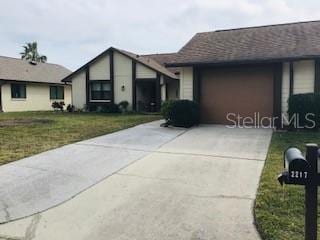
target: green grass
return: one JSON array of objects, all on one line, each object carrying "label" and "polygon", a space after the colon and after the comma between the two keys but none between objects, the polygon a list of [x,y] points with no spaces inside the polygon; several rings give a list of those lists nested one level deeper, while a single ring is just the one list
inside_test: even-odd
[{"label": "green grass", "polygon": [[118,114],[72,113],[48,112],[26,112],[22,113],[0,113],[0,165],[10,162],[67,144],[109,133],[137,125],[143,123],[155,120],[160,119],[159,115]]},{"label": "green grass", "polygon": [[289,132],[287,133],[274,133],[268,155],[265,167],[264,168],[256,201],[255,210],[256,219],[258,228],[263,239],[268,240],[299,240],[304,239],[304,186],[293,186],[293,185],[281,187],[277,180],[277,176],[283,171],[283,151],[290,146],[296,146],[305,152],[305,143],[320,143],[320,133],[312,132]]}]

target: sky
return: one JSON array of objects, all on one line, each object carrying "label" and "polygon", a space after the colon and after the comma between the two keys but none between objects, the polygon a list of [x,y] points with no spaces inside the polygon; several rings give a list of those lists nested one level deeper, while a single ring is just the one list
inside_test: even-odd
[{"label": "sky", "polygon": [[0,55],[20,58],[23,44],[37,40],[39,52],[49,57],[47,62],[61,64],[71,70],[75,70],[111,46],[127,50],[139,54],[176,52],[188,42],[195,33],[215,30],[301,21],[320,20],[320,1],[315,0],[183,0],[66,0],[0,0]]}]

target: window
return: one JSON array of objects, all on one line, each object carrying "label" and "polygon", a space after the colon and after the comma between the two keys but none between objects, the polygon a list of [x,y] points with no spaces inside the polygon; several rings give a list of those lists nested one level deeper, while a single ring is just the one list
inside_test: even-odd
[{"label": "window", "polygon": [[54,100],[57,99],[64,99],[64,87],[62,86],[50,86],[50,99]]},{"label": "window", "polygon": [[14,98],[18,98],[25,99],[26,97],[26,84],[11,84],[11,97]]},{"label": "window", "polygon": [[92,83],[90,83],[91,96],[91,100],[98,100],[107,101],[111,100],[111,86],[110,82],[102,81],[92,81]]}]

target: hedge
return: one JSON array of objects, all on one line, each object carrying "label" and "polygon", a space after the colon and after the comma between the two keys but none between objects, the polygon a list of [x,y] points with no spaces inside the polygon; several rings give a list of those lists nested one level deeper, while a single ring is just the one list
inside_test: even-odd
[{"label": "hedge", "polygon": [[[305,94],[296,94],[289,97],[288,104],[288,112],[290,123],[290,128],[294,129],[302,127],[303,128],[314,129],[318,129],[320,125],[320,94],[316,93],[307,93]],[[292,120],[296,119],[297,121]]]},{"label": "hedge", "polygon": [[176,101],[169,101],[162,104],[161,112],[163,116],[167,121],[168,124],[171,125],[178,127],[182,127],[189,128],[200,123],[200,112],[199,105],[193,101],[187,100],[178,100]]}]

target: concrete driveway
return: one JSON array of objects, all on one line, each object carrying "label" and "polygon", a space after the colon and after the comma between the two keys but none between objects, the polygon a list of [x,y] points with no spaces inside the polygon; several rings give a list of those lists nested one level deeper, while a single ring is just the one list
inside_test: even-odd
[{"label": "concrete driveway", "polygon": [[[129,134],[129,138],[122,139],[127,133],[116,134],[114,138],[110,135],[79,143],[82,147],[101,147],[109,150],[116,149],[121,152],[133,151],[142,152],[131,164],[114,173],[107,178],[63,204],[48,210],[20,220],[0,225],[0,239],[61,239],[95,239],[99,240],[112,239],[122,240],[127,239],[148,240],[152,239],[167,240],[188,239],[192,240],[237,239],[251,240],[259,238],[254,226],[252,208],[261,172],[263,167],[272,133],[272,130],[258,129],[229,129],[219,126],[202,126],[186,131],[171,129],[162,129],[152,124],[148,124],[136,129],[136,135]],[[155,132],[159,134],[167,133],[167,138],[151,142]],[[141,140],[142,135],[139,131],[151,133],[148,144]],[[153,133],[146,131],[149,127],[153,129]],[[106,153],[101,159],[109,157]],[[90,176],[95,174],[91,172]]]}]

